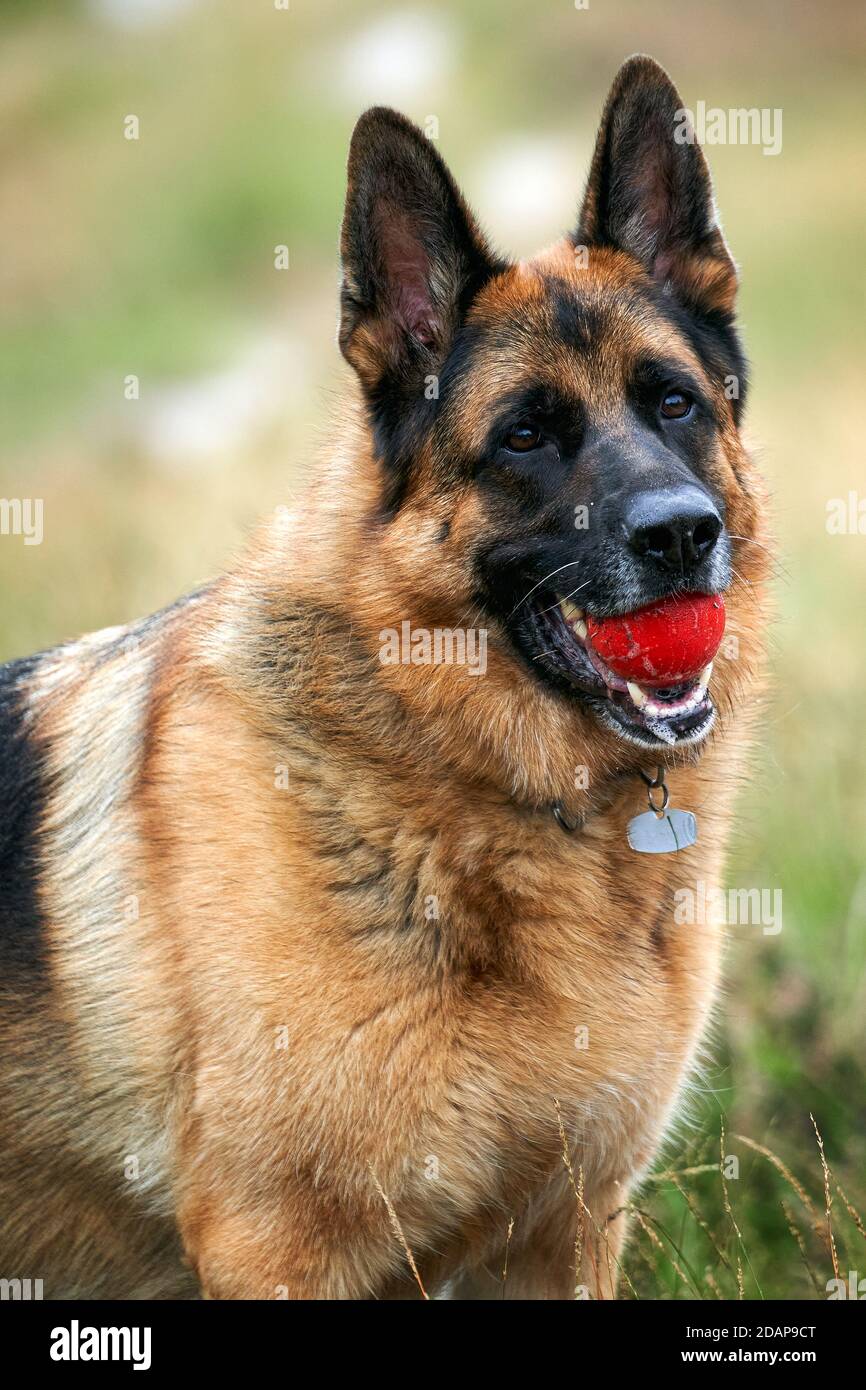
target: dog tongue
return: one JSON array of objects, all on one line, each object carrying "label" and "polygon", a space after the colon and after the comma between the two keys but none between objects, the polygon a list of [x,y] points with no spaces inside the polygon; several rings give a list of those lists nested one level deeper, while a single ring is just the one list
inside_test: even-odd
[{"label": "dog tongue", "polygon": [[595,650],[613,672],[623,678],[648,686],[662,687],[677,684],[698,676],[715,655],[721,642],[725,624],[725,607],[722,595],[692,595],[667,599],[625,615],[597,619],[588,614],[586,618],[588,636]]}]

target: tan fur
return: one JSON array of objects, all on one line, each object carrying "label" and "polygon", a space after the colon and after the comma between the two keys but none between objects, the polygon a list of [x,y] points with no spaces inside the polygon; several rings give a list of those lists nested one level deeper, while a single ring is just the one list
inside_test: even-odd
[{"label": "tan fur", "polygon": [[[531,679],[494,631],[483,680],[456,666],[381,666],[378,632],[403,620],[438,627],[471,622],[465,545],[487,522],[471,487],[435,494],[423,467],[398,516],[385,526],[378,514],[380,481],[357,400],[349,398],[342,435],[296,515],[274,517],[237,568],[195,600],[119,644],[116,632],[47,655],[31,678],[33,720],[53,784],[41,831],[45,869],[41,906],[50,927],[51,996],[26,1021],[7,1024],[4,1067],[11,1101],[3,1179],[9,1222],[3,1266],[46,1278],[46,1295],[349,1298],[419,1295],[378,1188],[391,1200],[428,1292],[497,1297],[508,1222],[514,1218],[507,1296],[569,1298],[578,1284],[604,1298],[615,1288],[628,1194],[651,1162],[674,1112],[714,1001],[721,945],[718,926],[674,924],[675,889],[717,882],[759,685],[763,546],[734,544],[738,576],[728,602],[729,627],[741,640],[738,661],[718,661],[713,687],[721,718],[704,751],[668,757],[675,800],[699,814],[700,844],[676,856],[639,857],[625,844],[626,821],[646,804],[637,772],[647,758]],[[543,270],[605,301],[637,272],[627,256],[602,251],[579,273],[567,244],[495,281],[472,314],[521,317],[535,337],[544,333]],[[566,356],[548,368],[596,397],[615,431],[619,383],[630,359],[669,330],[626,309],[593,363]],[[762,541],[760,485],[731,422],[713,464],[734,534]],[[499,375],[513,384],[520,358],[483,361],[467,387],[462,429],[480,430]],[[563,1163],[557,1103],[587,1208],[579,1213]],[[549,810],[555,799],[586,821],[579,835],[564,835]],[[577,765],[589,769],[588,790],[574,789]],[[578,1222],[584,1263],[572,1267]]]}]

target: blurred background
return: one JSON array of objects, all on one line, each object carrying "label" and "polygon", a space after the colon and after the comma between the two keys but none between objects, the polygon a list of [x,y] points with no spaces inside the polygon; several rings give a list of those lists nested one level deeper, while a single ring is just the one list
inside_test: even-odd
[{"label": "blurred background", "polygon": [[[604,96],[621,60],[645,50],[669,69],[687,105],[783,109],[783,146],[776,157],[751,144],[707,148],[727,236],[742,269],[741,315],[754,375],[747,420],[772,488],[780,552],[773,650],[774,691],[755,768],[742,796],[728,882],[783,892],[783,931],[732,927],[726,990],[708,1067],[654,1177],[638,1197],[625,1297],[823,1297],[834,1267],[826,1211],[828,1193],[840,1275],[866,1266],[866,1016],[866,642],[862,636],[866,547],[863,83],[866,13],[858,2],[721,4],[648,0],[480,0],[404,5],[338,0],[0,0],[0,245],[0,444],[0,498],[44,498],[43,544],[0,535],[0,660],[151,611],[227,564],[257,515],[292,499],[327,434],[328,413],[345,371],[336,349],[337,244],[347,144],[355,117],[372,102],[395,105],[429,128],[496,244],[512,255],[530,253],[572,225]],[[828,502],[863,503],[863,534],[828,532]],[[725,1192],[718,1171],[720,1145],[731,1158]],[[811,1111],[822,1136],[829,1171],[823,1172]]]}]

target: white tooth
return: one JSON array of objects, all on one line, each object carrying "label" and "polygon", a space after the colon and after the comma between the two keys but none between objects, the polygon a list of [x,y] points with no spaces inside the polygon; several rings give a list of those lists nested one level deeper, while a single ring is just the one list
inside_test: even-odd
[{"label": "white tooth", "polygon": [[647,704],[648,698],[644,691],[636,684],[632,682],[627,682],[627,691],[631,699],[636,706],[640,708]]},{"label": "white tooth", "polygon": [[567,621],[571,623],[582,618],[583,614],[582,610],[580,609],[568,599],[562,599],[560,605],[561,609]]},{"label": "white tooth", "polygon": [[586,623],[580,618],[574,625],[578,636],[584,641],[587,637],[588,631]]},{"label": "white tooth", "polygon": [[705,692],[708,685],[713,669],[713,662],[711,662],[702,670],[699,680],[699,684]]}]

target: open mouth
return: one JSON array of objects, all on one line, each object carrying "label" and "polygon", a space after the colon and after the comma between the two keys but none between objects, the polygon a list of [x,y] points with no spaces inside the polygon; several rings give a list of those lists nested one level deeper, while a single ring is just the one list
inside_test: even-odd
[{"label": "open mouth", "polygon": [[708,691],[712,670],[712,661],[696,675],[668,686],[651,685],[624,678],[613,671],[595,648],[588,632],[587,614],[569,600],[550,593],[535,606],[526,624],[532,659],[585,698],[605,724],[621,736],[644,747],[683,746],[699,743],[709,732],[715,717],[715,708]]}]

